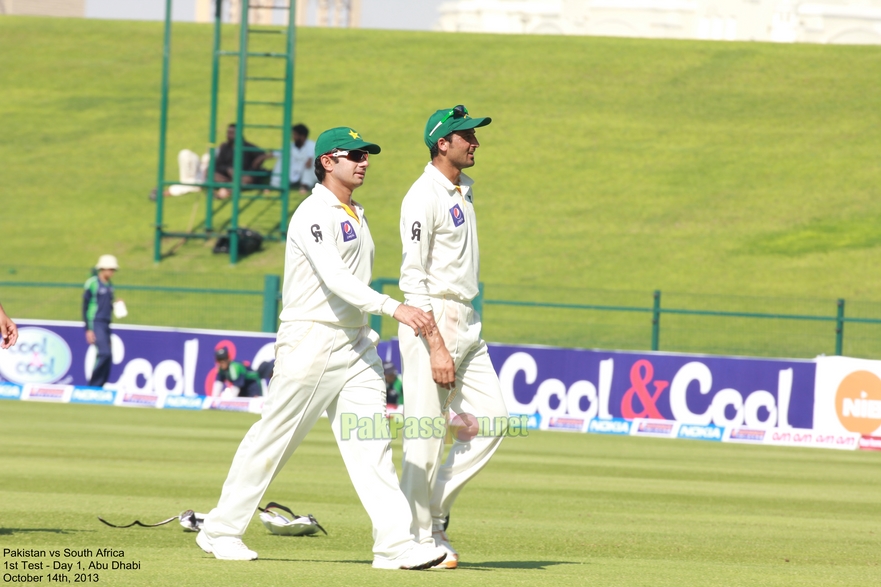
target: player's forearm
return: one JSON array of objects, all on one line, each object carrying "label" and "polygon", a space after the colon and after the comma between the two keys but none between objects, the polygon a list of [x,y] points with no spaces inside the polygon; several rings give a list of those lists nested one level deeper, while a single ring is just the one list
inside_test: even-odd
[{"label": "player's forearm", "polygon": [[377,292],[359,280],[352,273],[330,271],[321,276],[328,289],[345,301],[363,311],[372,314],[382,314],[393,316],[400,303],[386,295]]},{"label": "player's forearm", "polygon": [[433,354],[447,350],[444,340],[439,330],[436,325],[435,328],[424,337],[428,345],[430,354]]}]

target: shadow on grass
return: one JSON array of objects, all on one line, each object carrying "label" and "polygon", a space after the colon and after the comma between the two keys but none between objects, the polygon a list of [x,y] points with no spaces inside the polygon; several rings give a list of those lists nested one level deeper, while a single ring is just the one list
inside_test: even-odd
[{"label": "shadow on grass", "polygon": [[19,533],[39,533],[68,534],[84,532],[95,532],[91,530],[75,530],[69,529],[47,528],[0,528],[0,536],[13,535]]},{"label": "shadow on grass", "polygon": [[550,566],[559,565],[582,564],[570,561],[486,561],[488,562],[470,563],[465,563],[459,562],[458,569],[477,570],[500,569],[521,569],[544,570]]},{"label": "shadow on grass", "polygon": [[[570,561],[486,561],[488,562],[470,563],[460,563],[458,567],[460,569],[480,571],[494,569],[520,569],[543,570],[550,566],[559,565],[582,564]],[[304,559],[276,558],[260,558],[264,561],[288,562],[326,563],[341,564],[349,564],[370,565],[372,561],[368,560],[326,560]]]},{"label": "shadow on grass", "polygon": [[283,562],[315,563],[349,564],[354,564],[371,566],[373,560],[325,560],[313,559],[297,558],[293,559],[289,558],[268,558],[260,557],[260,560],[264,561]]}]

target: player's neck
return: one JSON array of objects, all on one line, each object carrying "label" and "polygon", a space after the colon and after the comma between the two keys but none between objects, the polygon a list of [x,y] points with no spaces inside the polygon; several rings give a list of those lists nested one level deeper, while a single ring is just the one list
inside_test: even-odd
[{"label": "player's neck", "polygon": [[327,176],[322,185],[335,195],[340,202],[351,207],[352,203],[352,196],[353,190],[340,182],[334,180],[332,176]]},{"label": "player's neck", "polygon": [[430,162],[450,181],[455,185],[460,185],[461,175],[461,170],[453,165],[446,159],[442,157],[437,157]]}]

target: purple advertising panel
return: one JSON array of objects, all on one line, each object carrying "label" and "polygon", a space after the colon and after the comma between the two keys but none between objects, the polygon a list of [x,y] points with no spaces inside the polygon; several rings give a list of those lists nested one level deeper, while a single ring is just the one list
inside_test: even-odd
[{"label": "purple advertising panel", "polygon": [[[813,428],[816,363],[811,360],[785,360],[656,353],[585,350],[491,344],[490,353],[510,413],[532,416],[550,429],[623,434],[650,434],[716,440],[722,437],[718,428],[753,430]],[[214,351],[225,346],[233,359],[255,367],[274,358],[275,334],[115,325],[112,334],[113,366],[107,390],[119,390],[125,406],[141,398],[158,406],[159,396],[210,396],[216,374]],[[96,351],[86,343],[82,323],[21,320],[18,344],[6,351],[0,351],[0,380],[22,385],[87,385]],[[397,341],[385,341],[378,346],[379,357],[401,367]],[[666,430],[662,421],[672,421],[690,426]],[[634,430],[629,421],[647,421]]]},{"label": "purple advertising panel", "polygon": [[490,344],[490,352],[510,413],[540,414],[542,421],[556,422],[563,418],[583,419],[670,420],[697,426],[772,428],[812,428],[814,395],[815,363],[811,360],[781,360],[659,353],[620,352],[498,345]]},{"label": "purple advertising panel", "polygon": [[[113,325],[111,342],[113,362],[110,379],[105,388],[132,394],[163,395],[173,396],[211,395],[216,373],[214,353],[217,348],[226,347],[232,359],[255,368],[274,357],[275,333],[258,333],[186,329],[124,325]],[[19,385],[35,384],[87,385],[95,362],[96,349],[86,343],[83,323],[27,320],[19,320],[19,341],[11,349],[0,352],[0,383],[9,382]],[[400,368],[400,355],[396,341],[383,341],[378,346],[379,355],[385,361],[392,361]]]},{"label": "purple advertising panel", "polygon": [[[142,326],[113,325],[111,342],[113,361],[110,379],[105,388],[133,394],[162,395],[210,395],[216,374],[214,355],[216,348],[227,347],[231,358],[254,368],[274,358],[275,334],[225,331],[191,330]],[[0,381],[7,381],[21,385],[58,383],[79,386],[87,386],[95,360],[96,349],[86,343],[83,323],[19,320],[19,342],[9,350],[0,352]]]}]

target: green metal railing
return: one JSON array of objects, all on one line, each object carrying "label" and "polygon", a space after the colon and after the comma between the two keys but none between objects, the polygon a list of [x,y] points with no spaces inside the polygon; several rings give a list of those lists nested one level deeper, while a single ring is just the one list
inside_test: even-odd
[{"label": "green metal railing", "polygon": [[[623,348],[661,350],[661,315],[673,317],[769,322],[813,323],[834,324],[834,330],[829,328],[824,341],[821,334],[816,337],[817,344],[810,346],[811,337],[807,337],[808,350],[801,352],[787,352],[787,344],[772,345],[767,349],[731,349],[746,354],[788,356],[825,354],[828,349],[828,342],[834,334],[834,355],[842,355],[845,349],[844,332],[844,323],[881,326],[881,318],[845,315],[845,300],[839,299],[835,304],[835,313],[830,315],[780,312],[737,311],[714,309],[699,309],[661,306],[662,295],[660,290],[653,291],[651,306],[552,302],[486,298],[484,283],[481,283],[479,296],[472,302],[476,310],[483,315],[483,307],[505,307],[519,310],[516,320],[525,320],[523,310],[559,310],[569,314],[575,312],[583,317],[588,312],[632,314],[651,314],[650,334],[642,344],[590,345],[590,337],[586,337],[587,344],[562,343],[573,346],[592,346],[604,348]],[[484,317],[484,338],[501,342],[503,337],[496,336],[494,328],[498,328],[498,321],[490,309]],[[665,346],[663,350],[698,352],[712,352],[717,349],[701,347],[700,341],[689,348],[683,348],[683,344],[677,341]],[[372,287],[379,292],[398,285],[398,279],[380,278],[372,282]],[[881,345],[866,350],[848,353],[854,356],[881,356]],[[383,317],[371,316],[371,327],[382,335]],[[533,343],[545,341],[518,337],[510,342]],[[751,329],[760,336],[763,329],[760,325]],[[669,324],[667,328],[671,331],[681,325]],[[709,338],[705,333],[692,338],[701,339]],[[773,300],[786,305],[790,300]],[[766,330],[767,336],[774,336],[774,332]],[[766,302],[768,298],[755,298]],[[736,298],[742,300],[752,301],[748,298]],[[722,337],[727,333],[723,328]]]},{"label": "green metal railing", "polygon": [[[173,327],[276,332],[278,323],[281,279],[278,275],[252,276],[162,273],[158,275],[151,271],[125,270],[112,281],[116,298],[125,300],[130,314],[122,323]],[[78,321],[82,319],[82,291],[88,272],[60,269],[26,268],[0,268],[0,299],[13,318]]]},{"label": "green metal railing", "polygon": [[[472,303],[483,318],[484,337],[494,342],[624,350],[648,350],[749,356],[812,357],[821,354],[881,358],[881,302],[845,301],[686,294],[674,292],[638,292],[560,288],[553,286],[480,284],[480,294]],[[218,273],[173,273],[144,270],[124,270],[114,281],[117,298],[125,299],[130,311],[125,323],[163,326],[274,332],[278,325],[282,281],[278,275],[252,276]],[[14,318],[81,320],[81,290],[88,272],[70,269],[0,266],[0,299]],[[389,317],[371,316],[369,325],[387,339],[397,333],[397,323]],[[371,283],[372,288],[403,300],[396,278],[378,278]]]}]

